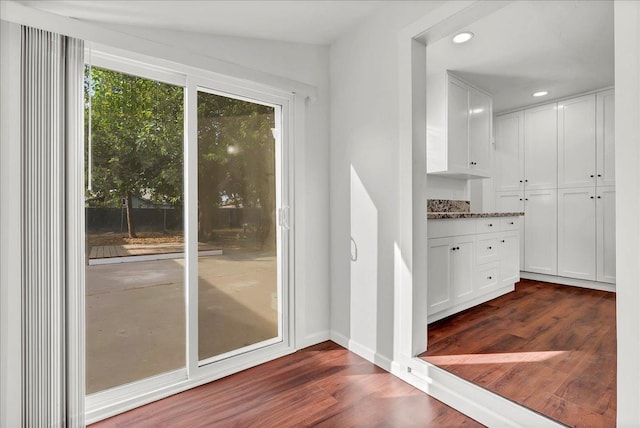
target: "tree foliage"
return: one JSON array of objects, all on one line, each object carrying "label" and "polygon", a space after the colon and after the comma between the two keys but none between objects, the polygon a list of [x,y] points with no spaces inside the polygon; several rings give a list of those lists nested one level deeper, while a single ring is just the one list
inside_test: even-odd
[{"label": "tree foliage", "polygon": [[90,77],[85,80],[87,106],[91,109],[85,116],[88,128],[89,117],[91,124],[91,184],[88,198],[91,204],[112,206],[126,199],[129,236],[136,236],[131,207],[132,197],[147,198],[158,203],[168,203],[180,207],[183,202],[183,88],[152,80],[104,69],[92,67]]},{"label": "tree foliage", "polygon": [[257,239],[262,246],[275,244],[274,230],[275,206],[275,144],[272,129],[275,125],[274,108],[250,102],[204,92],[200,92],[198,98],[198,131],[199,235],[201,240],[208,240],[212,232],[212,210],[224,203],[234,202],[238,206],[259,208],[261,216],[256,229]]},{"label": "tree foliage", "polygon": [[[85,116],[88,131],[90,116],[91,136],[91,185],[87,197],[91,206],[116,206],[127,199],[129,235],[135,236],[135,226],[131,208],[131,197],[144,197],[158,203],[168,203],[180,209],[183,204],[183,144],[184,128],[183,119],[184,97],[183,88],[109,70],[94,67],[87,70],[85,81],[85,99],[88,110]],[[262,246],[275,244],[275,145],[272,130],[275,126],[274,108],[259,104],[204,92],[198,92],[198,185],[199,241],[212,239],[214,211],[223,205],[234,204],[238,207],[257,208],[261,213],[256,229],[256,237]]]}]

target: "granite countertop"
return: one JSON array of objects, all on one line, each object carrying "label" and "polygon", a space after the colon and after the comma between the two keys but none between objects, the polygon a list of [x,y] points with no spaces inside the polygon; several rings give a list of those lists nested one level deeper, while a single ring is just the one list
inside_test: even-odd
[{"label": "granite countertop", "polygon": [[449,219],[472,218],[499,217],[523,216],[524,212],[459,212],[427,212],[427,219]]},{"label": "granite countertop", "polygon": [[427,219],[449,219],[472,218],[499,217],[524,216],[524,212],[470,212],[470,201],[458,200],[427,199]]}]

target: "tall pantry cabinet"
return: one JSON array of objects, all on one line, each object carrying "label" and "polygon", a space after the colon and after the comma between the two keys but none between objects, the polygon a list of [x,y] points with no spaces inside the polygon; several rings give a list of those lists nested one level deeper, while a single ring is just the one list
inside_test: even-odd
[{"label": "tall pantry cabinet", "polygon": [[495,173],[496,207],[498,211],[524,210],[525,214],[521,234],[521,270],[531,272],[594,281],[615,283],[615,233],[614,126],[614,91],[609,90],[569,99],[499,116],[495,120]]}]

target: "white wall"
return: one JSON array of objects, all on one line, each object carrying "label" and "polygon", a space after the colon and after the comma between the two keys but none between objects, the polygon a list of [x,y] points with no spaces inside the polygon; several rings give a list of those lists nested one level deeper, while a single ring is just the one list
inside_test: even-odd
[{"label": "white wall", "polygon": [[[375,359],[383,365],[393,357],[394,246],[399,240],[398,107],[398,31],[439,6],[441,2],[403,2],[387,6],[335,42],[331,47],[330,59],[331,105],[330,197],[331,203],[331,323],[333,338],[346,346],[351,341],[351,347],[369,359]],[[359,258],[353,263],[350,258],[350,236],[354,239]]]},{"label": "white wall", "polygon": [[617,362],[617,425],[623,427],[640,426],[640,342],[640,225],[638,219],[638,212],[640,208],[640,173],[638,167],[640,160],[640,125],[638,121],[640,114],[640,2],[616,1],[615,6],[615,74],[616,92],[615,96],[616,168],[616,271]]},{"label": "white wall", "polygon": [[442,199],[465,200],[470,200],[471,196],[470,190],[472,186],[471,181],[437,176],[429,175],[427,189],[427,197],[430,199]]}]

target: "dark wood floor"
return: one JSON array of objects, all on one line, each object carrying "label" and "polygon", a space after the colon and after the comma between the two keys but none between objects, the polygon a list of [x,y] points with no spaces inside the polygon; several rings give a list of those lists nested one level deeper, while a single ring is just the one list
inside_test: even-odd
[{"label": "dark wood floor", "polygon": [[523,280],[516,287],[516,291],[428,326],[428,350],[421,357],[461,377],[567,425],[578,427],[616,427],[616,349],[615,294],[573,287]]},{"label": "dark wood floor", "polygon": [[332,342],[326,342],[262,365],[139,408],[92,425],[93,428],[120,427],[287,427],[293,426],[358,427],[477,427],[482,425],[416,389],[383,370]]}]

